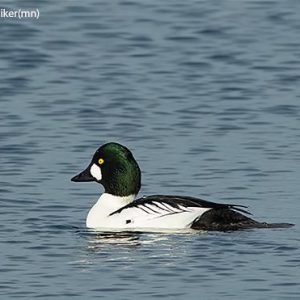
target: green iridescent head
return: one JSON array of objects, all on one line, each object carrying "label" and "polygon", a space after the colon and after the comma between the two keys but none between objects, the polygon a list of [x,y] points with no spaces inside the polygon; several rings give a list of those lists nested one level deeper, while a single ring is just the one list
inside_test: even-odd
[{"label": "green iridescent head", "polygon": [[117,143],[107,143],[100,147],[95,153],[89,166],[81,173],[71,179],[71,180],[76,182],[91,181],[95,181],[103,185],[106,193],[118,196],[126,196],[134,194],[137,194],[141,186],[141,174],[140,169],[130,150],[123,146]]}]

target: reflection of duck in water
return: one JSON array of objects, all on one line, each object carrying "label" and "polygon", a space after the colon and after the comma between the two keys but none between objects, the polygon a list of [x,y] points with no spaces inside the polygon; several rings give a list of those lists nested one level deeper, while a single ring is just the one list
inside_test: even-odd
[{"label": "reflection of duck in water", "polygon": [[140,238],[138,234],[139,233],[129,232],[93,232],[89,231],[88,233],[87,231],[87,236],[89,243],[89,248],[91,248],[96,249],[100,247],[101,248],[105,245],[122,245],[133,246],[133,247],[141,245]]},{"label": "reflection of duck in water", "polygon": [[141,184],[141,173],[138,165],[131,152],[125,147],[116,143],[109,143],[100,147],[95,153],[89,166],[82,172],[71,179],[76,182],[95,181],[104,186],[105,191],[89,212],[87,218],[86,223],[87,227],[108,231],[119,229],[126,230],[146,230],[154,229],[158,230],[167,229],[183,229],[188,228],[204,230],[232,230],[252,228],[286,228],[292,224],[282,223],[271,224],[258,222],[244,215],[249,213],[243,209],[245,206],[229,204],[220,204],[203,200],[188,196],[156,195],[134,199],[139,191]]}]

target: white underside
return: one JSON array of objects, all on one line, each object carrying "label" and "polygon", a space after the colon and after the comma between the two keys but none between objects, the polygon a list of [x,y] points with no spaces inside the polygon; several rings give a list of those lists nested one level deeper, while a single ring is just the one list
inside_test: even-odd
[{"label": "white underside", "polygon": [[194,207],[178,209],[168,206],[172,213],[166,211],[165,207],[156,201],[156,205],[151,207],[143,206],[142,209],[138,207],[133,207],[123,210],[119,213],[113,214],[111,217],[110,214],[133,201],[136,195],[132,195],[127,197],[118,197],[107,193],[103,193],[97,202],[91,209],[88,214],[86,222],[86,227],[100,230],[109,231],[112,229],[130,230],[151,229],[185,229],[190,227],[194,220],[210,209],[211,208]]}]

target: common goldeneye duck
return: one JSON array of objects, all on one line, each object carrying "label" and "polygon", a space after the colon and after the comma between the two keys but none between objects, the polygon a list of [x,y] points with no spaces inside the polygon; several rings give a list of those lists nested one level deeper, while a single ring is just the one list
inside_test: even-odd
[{"label": "common goldeneye duck", "polygon": [[291,226],[293,224],[281,223],[262,223],[254,220],[245,215],[250,213],[245,210],[245,206],[230,204],[220,204],[188,196],[154,195],[135,199],[141,187],[141,171],[137,163],[129,149],[117,143],[107,143],[99,148],[95,153],[89,166],[82,172],[70,180],[76,182],[82,182],[95,181],[103,185],[105,191],[88,213],[86,224],[87,228],[94,228],[105,231],[120,229],[124,230],[161,229],[185,229],[189,228],[203,230],[232,230],[252,228],[283,228]]}]

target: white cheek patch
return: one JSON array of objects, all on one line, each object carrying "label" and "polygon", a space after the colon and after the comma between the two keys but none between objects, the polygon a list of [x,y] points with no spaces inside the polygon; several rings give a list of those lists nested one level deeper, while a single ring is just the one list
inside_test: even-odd
[{"label": "white cheek patch", "polygon": [[101,168],[95,164],[93,164],[90,169],[90,172],[93,177],[98,181],[100,181],[102,179],[102,175]]}]

